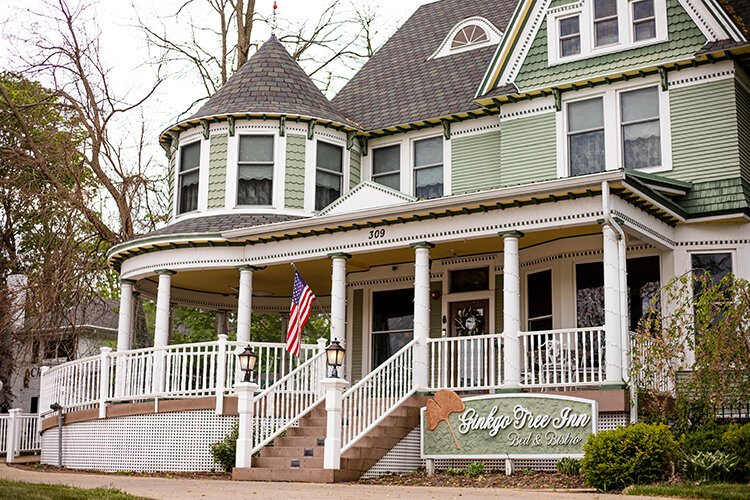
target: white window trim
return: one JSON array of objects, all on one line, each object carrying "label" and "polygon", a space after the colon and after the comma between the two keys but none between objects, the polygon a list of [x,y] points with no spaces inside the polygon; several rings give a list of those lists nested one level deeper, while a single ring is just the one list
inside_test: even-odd
[{"label": "white window trim", "polygon": [[[453,190],[450,181],[451,177],[450,173],[451,169],[451,144],[450,139],[446,140],[442,133],[437,134],[433,132],[422,135],[416,135],[410,138],[407,151],[408,161],[406,165],[407,175],[402,178],[402,191],[416,197],[416,177],[415,160],[415,143],[420,141],[439,137],[443,139],[443,193],[442,197],[449,196]],[[404,166],[402,163],[402,175],[404,172]],[[403,159],[403,150],[402,152],[402,161]]]},{"label": "white window trim", "polygon": [[[205,185],[206,189],[204,206],[207,206],[207,187],[208,179],[206,178],[204,183],[204,178],[208,173],[208,168],[204,168],[204,161],[207,161],[207,155],[204,159],[204,151],[206,148],[206,141],[201,138],[195,138],[183,144],[179,144],[177,149],[176,156],[174,182],[173,218],[179,218],[200,212],[206,210],[201,208],[201,202],[202,190]],[[182,152],[183,148],[195,143],[201,141],[201,147],[199,171],[199,193],[197,209],[187,212],[180,213],[179,209],[181,201],[180,185],[181,171],[180,173]]]},{"label": "white window trim", "polygon": [[[480,16],[475,16],[463,20],[453,27],[441,44],[436,52],[431,55],[428,59],[435,59],[465,52],[499,44],[503,36],[503,32],[497,28],[489,21],[485,18]],[[454,38],[461,30],[470,25],[476,25],[483,29],[488,37],[488,41],[470,45],[455,49],[452,48],[452,43]]]},{"label": "white window trim", "polygon": [[[618,6],[618,28],[619,42],[599,47],[595,47],[594,24],[594,0],[584,0],[578,3],[562,6],[548,11],[547,18],[548,50],[548,62],[550,66],[591,58],[606,54],[628,50],[664,42],[668,40],[667,8],[665,0],[654,0],[654,5],[656,28],[656,37],[636,42],[634,38],[632,0],[617,0]],[[560,56],[559,31],[559,20],[573,15],[580,15],[581,47],[580,54],[563,57]]]},{"label": "white window trim", "polygon": [[620,98],[622,93],[649,87],[657,87],[659,99],[659,114],[661,138],[662,165],[637,170],[648,173],[658,173],[672,170],[671,116],[669,101],[669,92],[661,91],[659,77],[649,77],[635,82],[625,82],[598,88],[563,94],[562,110],[556,114],[557,126],[557,172],[559,178],[570,177],[567,133],[568,121],[568,109],[567,104],[597,97],[603,97],[605,143],[605,170],[609,171],[624,168],[622,141],[621,114]]},{"label": "white window trim", "polygon": [[[255,130],[236,133],[234,137],[230,137],[228,142],[227,163],[227,175],[225,199],[225,207],[231,209],[251,209],[255,208],[264,209],[282,207],[284,198],[285,164],[285,158],[286,140],[282,141],[278,131],[268,130]],[[240,138],[244,136],[271,136],[273,140],[273,174],[272,205],[238,205],[239,172],[239,154]]]}]

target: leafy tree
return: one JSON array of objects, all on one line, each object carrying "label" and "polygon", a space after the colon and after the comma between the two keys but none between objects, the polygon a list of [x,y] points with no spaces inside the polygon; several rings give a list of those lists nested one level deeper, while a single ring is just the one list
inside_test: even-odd
[{"label": "leafy tree", "polygon": [[664,308],[660,307],[657,296],[648,313],[640,323],[634,339],[634,352],[631,375],[642,397],[644,411],[647,416],[676,423],[683,428],[714,420],[722,408],[737,408],[750,402],[750,282],[730,274],[717,282],[707,273],[691,272],[674,279],[662,289],[661,298]]}]

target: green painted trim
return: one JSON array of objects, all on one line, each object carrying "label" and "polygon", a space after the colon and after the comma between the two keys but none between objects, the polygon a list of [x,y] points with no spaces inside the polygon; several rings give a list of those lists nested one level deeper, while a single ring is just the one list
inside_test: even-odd
[{"label": "green painted trim", "polygon": [[136,281],[135,280],[125,279],[121,279],[119,280],[121,285],[135,285],[136,283]]},{"label": "green painted trim", "polygon": [[155,274],[160,275],[165,275],[172,276],[176,274],[176,271],[169,270],[167,269],[161,269],[163,270],[158,270],[154,271]]},{"label": "green painted trim", "polygon": [[230,138],[235,136],[235,120],[234,116],[229,116],[227,119],[228,123],[228,128]]},{"label": "green painted trim", "polygon": [[202,126],[203,132],[203,138],[207,140],[209,139],[210,135],[210,122],[207,120],[200,120],[200,125]]},{"label": "green painted trim", "polygon": [[451,121],[444,119],[440,121],[442,123],[444,139],[446,140],[450,140],[451,138]]},{"label": "green painted trim", "polygon": [[435,247],[435,245],[431,243],[427,242],[420,242],[416,243],[410,244],[410,247],[417,249],[431,249]]},{"label": "green painted trim", "polygon": [[336,252],[338,253],[331,253],[327,256],[331,259],[342,259],[342,258],[347,260],[352,258],[352,255],[346,253],[340,252]]},{"label": "green painted trim", "polygon": [[282,115],[279,119],[279,133],[280,137],[285,137],[286,133],[286,117]]},{"label": "green painted trim", "polygon": [[238,265],[240,266],[235,266],[236,269],[240,271],[249,271],[256,272],[264,269],[266,268],[262,266],[246,265]]},{"label": "green painted trim", "polygon": [[527,392],[527,389],[520,387],[518,388],[502,388],[498,390],[496,390],[496,394],[514,394],[523,393]]},{"label": "green painted trim", "polygon": [[317,122],[316,120],[312,120],[308,123],[307,138],[308,140],[312,140],[314,138],[315,130]]},{"label": "green painted trim", "polygon": [[686,181],[682,181],[664,177],[658,174],[648,173],[633,169],[623,169],[627,177],[633,177],[647,180],[651,183],[657,185],[670,188],[686,190],[690,191],[693,187],[693,182]]},{"label": "green painted trim", "polygon": [[510,237],[521,238],[526,235],[522,232],[517,230],[513,230],[509,231],[505,231],[497,234],[504,239]]},{"label": "green painted trim", "polygon": [[599,385],[599,390],[622,390],[627,389],[627,384],[623,383],[604,384],[600,386]]}]

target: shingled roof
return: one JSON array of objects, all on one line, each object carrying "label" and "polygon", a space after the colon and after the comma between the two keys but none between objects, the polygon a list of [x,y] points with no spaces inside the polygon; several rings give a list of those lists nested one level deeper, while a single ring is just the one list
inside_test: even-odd
[{"label": "shingled roof", "polygon": [[280,41],[273,34],[244,65],[229,79],[225,85],[210,98],[190,120],[220,115],[248,113],[288,114],[322,119],[346,125],[353,126],[343,115],[339,113],[287,51]]},{"label": "shingled roof", "polygon": [[423,5],[414,14],[363,67],[332,101],[338,110],[368,130],[374,130],[479,109],[473,101],[476,92],[496,50],[496,46],[490,46],[435,59],[430,59],[454,26],[463,20],[475,16],[482,16],[504,33],[518,0],[444,0],[439,2]]}]

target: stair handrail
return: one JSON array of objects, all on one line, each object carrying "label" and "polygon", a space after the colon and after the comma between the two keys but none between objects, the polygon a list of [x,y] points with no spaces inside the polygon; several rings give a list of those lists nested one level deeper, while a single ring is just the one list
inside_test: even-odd
[{"label": "stair handrail", "polygon": [[[342,446],[341,453],[343,454],[386,418],[405,401],[417,391],[414,385],[413,368],[414,349],[418,342],[417,338],[413,339],[385,362],[378,367],[345,392],[342,397]],[[394,388],[393,383],[398,384]]]},{"label": "stair handrail", "polygon": [[252,454],[256,453],[297,422],[324,400],[325,392],[320,382],[325,376],[325,351],[321,350],[316,355],[258,394],[253,398],[254,412],[253,446]]}]

